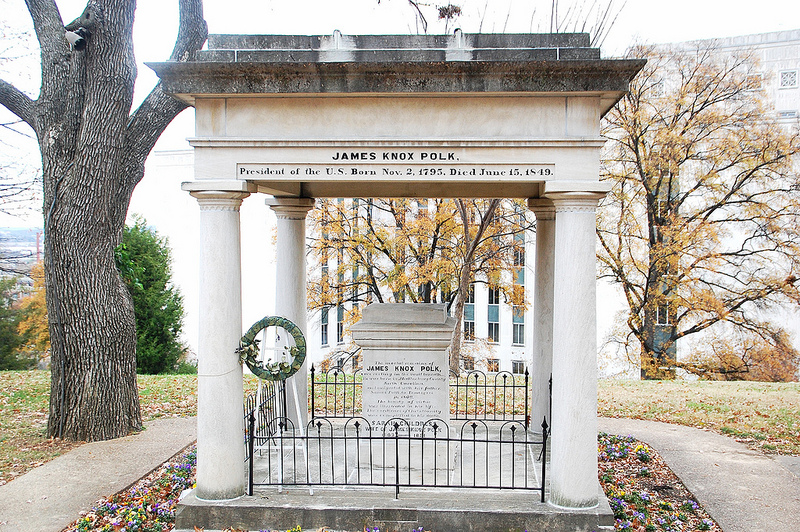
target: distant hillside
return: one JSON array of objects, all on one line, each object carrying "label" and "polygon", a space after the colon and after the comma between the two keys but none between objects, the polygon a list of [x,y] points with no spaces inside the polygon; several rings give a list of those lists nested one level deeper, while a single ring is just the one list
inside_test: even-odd
[{"label": "distant hillside", "polygon": [[42,229],[37,227],[22,228],[16,227],[0,227],[0,272],[21,273],[27,272],[32,264],[41,258],[42,244],[37,245],[37,235],[41,235]]}]

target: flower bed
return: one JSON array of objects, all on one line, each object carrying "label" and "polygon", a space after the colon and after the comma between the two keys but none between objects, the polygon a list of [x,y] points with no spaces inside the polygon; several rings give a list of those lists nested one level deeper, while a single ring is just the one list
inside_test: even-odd
[{"label": "flower bed", "polygon": [[94,508],[64,530],[70,532],[166,532],[174,529],[175,509],[181,493],[194,485],[196,458],[196,447],[192,446],[135,484],[130,488],[97,502]]},{"label": "flower bed", "polygon": [[631,437],[623,437],[599,433],[598,442],[599,478],[615,517],[615,530],[637,532],[680,532],[700,530],[721,532],[720,528],[699,505],[688,490],[663,461],[659,455],[649,447]]},{"label": "flower bed", "polygon": [[[616,436],[601,433],[598,438],[599,477],[615,516],[616,530],[636,532],[688,532],[699,530],[722,532],[720,528],[697,503],[688,491],[655,451],[633,438]],[[64,532],[168,532],[174,529],[175,510],[180,494],[194,484],[196,449],[192,446],[128,489],[98,502],[93,509],[67,528]],[[229,532],[245,532],[230,528]],[[300,532],[299,525],[291,532]]]}]

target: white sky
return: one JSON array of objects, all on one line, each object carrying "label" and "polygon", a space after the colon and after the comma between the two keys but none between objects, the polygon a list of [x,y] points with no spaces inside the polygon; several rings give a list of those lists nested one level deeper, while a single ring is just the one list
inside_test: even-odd
[{"label": "white sky", "polygon": [[[620,56],[632,42],[662,43],[800,29],[800,3],[787,0],[672,0],[668,2],[649,0],[627,0],[602,47],[604,57]],[[330,34],[337,29],[346,34],[412,33],[417,32],[414,13],[405,0],[341,0],[205,0],[204,10],[210,33],[299,34]],[[131,211],[140,213],[164,235],[170,237],[173,250],[175,279],[184,294],[187,313],[185,333],[190,345],[196,342],[197,235],[195,230],[196,204],[178,188],[180,182],[191,178],[190,169],[176,168],[167,179],[145,178],[134,194]],[[452,2],[462,6],[463,14],[455,26],[466,32],[511,32],[550,31],[550,0],[440,0],[441,4],[431,1],[427,10],[430,33],[444,33],[444,24],[436,21],[434,6]],[[274,275],[269,251],[271,215],[261,202],[249,202],[242,207],[243,263],[259,265],[257,271],[245,271],[243,280],[246,287],[244,326],[268,313],[274,299],[270,285],[261,281]],[[135,27],[136,54],[140,62],[137,95],[140,100],[156,82],[156,77],[141,61],[164,61],[171,51],[177,26],[177,0],[140,0]],[[189,109],[176,119],[156,146],[157,151],[189,148],[185,140],[193,134],[193,113]],[[23,0],[0,0],[0,28],[30,26]],[[7,48],[0,41],[0,76],[31,93],[36,91],[36,75],[3,64],[2,57]],[[30,141],[25,155],[20,156],[2,141],[8,134],[0,131],[0,154],[38,166],[35,142]],[[65,23],[77,17],[86,4],[86,0],[56,0]],[[34,211],[25,218],[0,216],[0,226],[41,226],[41,215]],[[594,0],[563,0],[558,12],[563,19],[571,5],[591,6]],[[0,108],[0,123],[9,116]],[[599,329],[604,330],[609,324],[601,322]],[[34,57],[28,62],[35,68]],[[622,5],[623,0],[616,0],[615,5]]]},{"label": "white sky", "polygon": [[[800,28],[800,3],[786,0],[672,0],[668,2],[645,0],[614,0],[614,5],[621,9],[602,47],[603,55],[609,57],[621,55],[627,46],[636,41],[659,43],[759,33]],[[407,0],[324,0],[205,0],[204,9],[210,33],[313,34],[329,34],[337,29],[346,34],[405,33],[417,31],[415,15]],[[444,33],[444,23],[436,20],[435,7],[452,1],[462,6],[462,15],[455,25],[467,32],[522,32],[550,30],[552,0],[432,0],[427,4],[422,0],[429,24],[429,33]],[[137,96],[141,99],[157,81],[155,75],[142,62],[165,60],[171,51],[177,25],[177,0],[139,0],[135,29],[136,53],[140,62]],[[189,148],[184,139],[193,133],[193,115],[190,109],[177,118],[157,146],[157,150]],[[30,25],[23,0],[0,0],[0,24],[23,26]],[[589,20],[596,20],[596,10],[589,9],[595,2],[604,4],[606,0],[562,0],[558,12],[561,19],[567,17],[570,9],[581,8]],[[4,71],[0,61],[0,75],[34,93],[38,82],[35,75]],[[57,0],[64,21],[68,22],[78,16],[86,4],[86,0]],[[35,215],[26,219],[11,219],[0,215],[0,226],[41,224]],[[0,45],[0,57],[6,49]],[[8,149],[0,142],[0,150]],[[6,117],[0,112],[0,121]]]}]

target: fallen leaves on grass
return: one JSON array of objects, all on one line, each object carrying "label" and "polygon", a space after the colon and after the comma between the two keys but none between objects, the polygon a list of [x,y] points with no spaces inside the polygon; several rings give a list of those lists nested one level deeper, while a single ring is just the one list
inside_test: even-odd
[{"label": "fallen leaves on grass", "polygon": [[769,454],[800,455],[800,383],[725,382],[707,381],[644,381],[600,380],[598,388],[598,413],[602,416],[660,421],[713,430],[731,437],[753,449]]}]

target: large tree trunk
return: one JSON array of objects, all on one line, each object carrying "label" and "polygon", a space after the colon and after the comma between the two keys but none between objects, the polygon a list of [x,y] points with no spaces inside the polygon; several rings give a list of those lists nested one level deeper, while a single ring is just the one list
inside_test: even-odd
[{"label": "large tree trunk", "polygon": [[[43,157],[45,236],[45,274],[52,343],[51,399],[48,432],[51,436],[82,440],[99,440],[119,437],[141,428],[136,376],[136,349],[135,320],[131,299],[115,266],[114,249],[120,241],[128,202],[118,200],[120,189],[126,189],[125,168],[125,131],[131,108],[136,71],[132,38],[134,2],[121,1],[102,10],[90,4],[76,24],[90,30],[89,44],[83,52],[73,52],[69,58],[70,75],[81,84],[69,84],[68,107],[80,110],[79,123],[70,114],[60,114],[55,106],[49,106],[40,123],[51,126],[37,130]],[[71,161],[62,173],[63,161]]]},{"label": "large tree trunk", "polygon": [[[119,437],[142,428],[136,376],[136,333],[132,301],[115,265],[115,248],[119,244],[132,191],[143,175],[145,159],[163,130],[186,105],[163,93],[159,83],[132,115],[131,110],[136,70],[132,37],[135,0],[91,0],[80,17],[65,27],[53,0],[26,0],[41,49],[42,86],[39,98],[35,101],[0,79],[0,102],[32,127],[37,134],[42,157],[45,235],[45,276],[52,349],[52,373],[48,434],[55,437],[92,441]],[[180,28],[171,60],[188,60],[202,46],[207,34],[200,0],[179,0]],[[85,50],[71,50],[65,38],[65,29],[76,30],[80,27],[90,31]]]},{"label": "large tree trunk", "polygon": [[86,222],[87,214],[76,209],[65,216],[60,225],[51,222],[46,235],[47,300],[51,318],[52,364],[50,414],[47,434],[57,437],[89,441],[117,438],[142,427],[136,379],[136,342],[134,312],[130,296],[115,267],[113,243],[116,239],[108,234],[96,234],[81,228],[97,226]]}]

